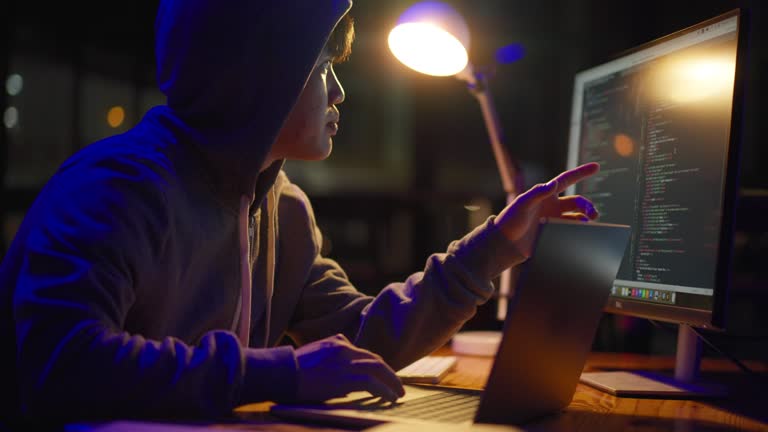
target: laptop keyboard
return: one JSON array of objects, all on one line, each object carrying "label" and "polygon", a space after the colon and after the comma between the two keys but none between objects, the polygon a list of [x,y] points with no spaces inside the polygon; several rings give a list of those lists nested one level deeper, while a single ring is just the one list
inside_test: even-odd
[{"label": "laptop keyboard", "polygon": [[446,392],[408,401],[408,402],[394,405],[371,407],[367,409],[375,410],[377,415],[404,417],[433,421],[456,422],[470,421],[474,419],[480,400],[480,394],[470,394]]}]

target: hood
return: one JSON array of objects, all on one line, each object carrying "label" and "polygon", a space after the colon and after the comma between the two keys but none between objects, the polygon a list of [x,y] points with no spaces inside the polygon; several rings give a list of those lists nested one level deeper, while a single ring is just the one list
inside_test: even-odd
[{"label": "hood", "polygon": [[334,28],[351,7],[351,0],[162,0],[155,25],[157,74],[159,87],[166,96],[168,108],[164,115],[173,117],[173,124],[197,145],[211,163],[215,176],[228,179],[227,189],[235,188],[240,193],[252,194],[262,165],[286,118],[301,92],[323,47]]}]

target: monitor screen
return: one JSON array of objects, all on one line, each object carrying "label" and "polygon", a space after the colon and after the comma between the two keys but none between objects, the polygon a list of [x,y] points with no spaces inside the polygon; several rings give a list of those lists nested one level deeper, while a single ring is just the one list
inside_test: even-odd
[{"label": "monitor screen", "polygon": [[735,129],[739,126],[734,113],[737,77],[737,53],[739,46],[739,10],[724,15],[637,48],[611,61],[578,73],[575,82],[569,141],[569,167],[596,160],[602,166],[600,173],[569,191],[589,197],[596,205],[602,222],[631,225],[632,236],[614,285],[606,310],[705,327],[722,327],[731,245],[731,221],[736,178]]}]

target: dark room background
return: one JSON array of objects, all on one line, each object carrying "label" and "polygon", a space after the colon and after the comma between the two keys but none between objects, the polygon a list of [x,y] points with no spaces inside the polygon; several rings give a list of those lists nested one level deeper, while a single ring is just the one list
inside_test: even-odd
[{"label": "dark room background", "polygon": [[[335,68],[348,97],[341,107],[341,128],[331,158],[322,162],[287,162],[286,172],[311,196],[320,225],[324,232],[326,253],[340,261],[360,290],[373,294],[386,285],[422,268],[429,253],[445,250],[446,245],[503,207],[504,198],[479,108],[462,83],[455,79],[420,76],[400,65],[388,51],[386,37],[395,20],[412,1],[382,1],[358,0],[352,11],[357,23],[357,38],[350,61]],[[713,336],[741,357],[766,357],[768,292],[765,262],[768,239],[765,228],[768,193],[766,122],[760,110],[766,101],[761,76],[766,71],[765,8],[760,1],[643,1],[576,0],[562,1],[457,0],[450,2],[466,17],[472,34],[471,58],[475,65],[492,65],[495,49],[510,43],[520,43],[526,54],[520,62],[498,66],[490,84],[512,154],[521,162],[528,186],[547,179],[565,168],[573,74],[627,49],[740,6],[749,10],[750,35],[742,151],[741,194],[737,219],[736,268],[728,333]],[[165,102],[154,81],[153,23],[158,1],[136,0],[107,2],[58,2],[54,4],[14,1],[4,6],[1,68],[4,84],[0,102],[3,112],[0,143],[2,245],[3,253],[40,188],[68,156],[91,142],[131,128],[150,107]],[[606,316],[595,344],[597,349],[671,353],[675,337],[640,320]],[[468,326],[498,327],[488,306]]]}]

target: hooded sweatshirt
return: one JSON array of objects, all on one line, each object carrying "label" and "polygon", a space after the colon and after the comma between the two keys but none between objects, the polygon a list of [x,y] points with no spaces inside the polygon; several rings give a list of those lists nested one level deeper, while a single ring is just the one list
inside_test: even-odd
[{"label": "hooded sweatshirt", "polygon": [[492,278],[523,259],[493,223],[493,217],[440,254],[430,256],[423,271],[384,288],[376,298],[358,293],[337,263],[321,254],[321,237],[307,196],[281,172],[282,160],[260,170],[271,146],[304,85],[330,33],[351,6],[351,0],[228,0],[163,0],[155,23],[158,80],[168,104],[153,108],[129,132],[91,144],[67,160],[45,186],[26,216],[0,268],[0,334],[5,342],[0,362],[3,417],[78,419],[100,417],[227,415],[238,404],[267,400],[292,402],[297,396],[298,363],[292,346],[277,346],[287,335],[299,346],[340,332],[356,345],[378,353],[396,370],[443,345],[493,292]]}]

